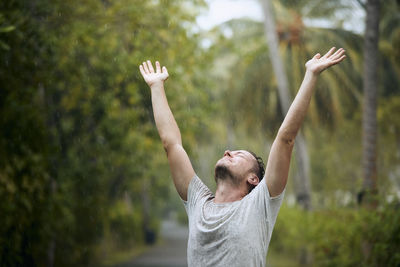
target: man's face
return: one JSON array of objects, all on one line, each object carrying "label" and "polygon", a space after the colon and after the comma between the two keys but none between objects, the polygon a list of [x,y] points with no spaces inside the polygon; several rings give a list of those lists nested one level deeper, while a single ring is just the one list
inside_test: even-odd
[{"label": "man's face", "polygon": [[241,184],[246,179],[246,175],[250,172],[256,162],[256,160],[248,151],[244,150],[240,150],[232,151],[226,150],[222,158],[217,161],[215,168],[215,177],[216,181],[220,180],[228,179],[232,179],[232,182],[237,185]]}]

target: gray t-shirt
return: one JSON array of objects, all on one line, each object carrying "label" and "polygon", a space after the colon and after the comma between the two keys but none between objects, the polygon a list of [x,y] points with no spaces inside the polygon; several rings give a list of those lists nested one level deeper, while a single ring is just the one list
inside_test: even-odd
[{"label": "gray t-shirt", "polygon": [[238,266],[266,266],[266,256],[272,232],[283,198],[284,192],[278,196],[274,197],[270,197],[266,183],[263,179],[258,186],[242,199],[234,202],[218,204],[214,202],[214,195],[202,181],[195,175],[189,184],[188,193],[188,200],[183,202],[189,219],[189,235],[187,252],[188,254],[188,265],[197,267],[208,266],[227,266],[231,267]]}]

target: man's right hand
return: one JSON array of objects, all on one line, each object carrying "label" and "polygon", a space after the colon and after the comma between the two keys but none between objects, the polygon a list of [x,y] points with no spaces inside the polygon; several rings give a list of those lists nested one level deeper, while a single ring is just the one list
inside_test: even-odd
[{"label": "man's right hand", "polygon": [[154,69],[150,60],[147,60],[147,62],[143,62],[139,67],[141,73],[146,83],[151,87],[154,85],[159,84],[163,84],[164,81],[168,79],[169,75],[166,67],[164,65],[161,69],[160,63],[156,60],[156,71],[154,71]]},{"label": "man's right hand", "polygon": [[161,68],[159,62],[156,60],[156,72],[149,60],[141,64],[139,68],[144,79],[151,89],[151,98],[155,122],[162,142],[168,158],[172,176],[176,189],[183,200],[187,200],[187,195],[189,184],[195,173],[188,156],[182,145],[182,143],[180,131],[168,104],[164,89],[164,82],[169,77],[166,67]]}]

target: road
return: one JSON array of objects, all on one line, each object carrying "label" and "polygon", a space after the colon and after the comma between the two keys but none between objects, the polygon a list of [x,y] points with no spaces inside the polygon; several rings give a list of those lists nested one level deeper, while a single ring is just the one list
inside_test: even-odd
[{"label": "road", "polygon": [[[141,255],[129,261],[113,266],[116,267],[187,267],[187,247],[188,227],[182,226],[171,220],[167,220],[162,222],[160,233],[164,241],[160,244],[153,247]],[[269,259],[266,266],[269,267],[276,267],[280,266],[289,267],[294,267],[299,266],[295,259],[282,258],[282,255],[274,255],[273,253],[269,253]]]},{"label": "road", "polygon": [[187,227],[179,225],[176,222],[168,220],[169,221],[163,221],[161,228],[161,235],[164,241],[159,245],[157,245],[136,258],[132,260],[115,266],[116,267],[187,267],[187,262],[186,255],[188,231]]}]

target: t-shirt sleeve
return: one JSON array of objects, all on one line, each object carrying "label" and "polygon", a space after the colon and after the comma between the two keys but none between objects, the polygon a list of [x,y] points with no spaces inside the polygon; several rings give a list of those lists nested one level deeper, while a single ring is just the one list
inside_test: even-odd
[{"label": "t-shirt sleeve", "polygon": [[187,196],[187,201],[182,200],[186,210],[186,211],[189,217],[191,213],[194,209],[195,209],[202,199],[211,197],[212,193],[207,186],[203,183],[199,177],[195,174],[189,184]]},{"label": "t-shirt sleeve", "polygon": [[261,212],[265,214],[266,218],[272,226],[274,225],[281,205],[283,200],[286,188],[284,189],[282,193],[277,196],[271,197],[268,188],[266,181],[262,180],[250,194],[253,194],[252,198],[255,203],[256,208]]}]

